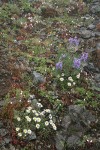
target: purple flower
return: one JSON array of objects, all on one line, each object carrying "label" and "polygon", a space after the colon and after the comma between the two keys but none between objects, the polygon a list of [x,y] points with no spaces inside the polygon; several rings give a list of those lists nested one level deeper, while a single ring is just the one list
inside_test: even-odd
[{"label": "purple flower", "polygon": [[81,64],[81,59],[74,58],[74,60],[73,64],[74,62],[73,67],[79,69]]},{"label": "purple flower", "polygon": [[69,43],[71,44],[75,44],[77,47],[79,44],[79,38],[78,40],[76,36],[75,38],[69,38]]},{"label": "purple flower", "polygon": [[57,63],[56,64],[56,68],[58,71],[58,69],[62,70],[63,65],[61,61]]},{"label": "purple flower", "polygon": [[84,52],[83,54],[82,52],[82,55],[80,59],[84,61],[86,61],[88,57],[88,53]]}]

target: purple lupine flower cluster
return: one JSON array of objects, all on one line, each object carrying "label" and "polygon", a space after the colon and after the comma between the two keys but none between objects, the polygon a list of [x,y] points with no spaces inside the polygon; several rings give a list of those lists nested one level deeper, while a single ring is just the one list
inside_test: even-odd
[{"label": "purple lupine flower cluster", "polygon": [[82,52],[82,55],[80,59],[84,61],[85,62],[86,61],[88,57],[88,53],[84,52],[83,54]]},{"label": "purple lupine flower cluster", "polygon": [[76,36],[75,38],[69,38],[69,42],[72,46],[74,43],[77,47],[78,46],[80,41],[79,40]]},{"label": "purple lupine flower cluster", "polygon": [[79,69],[81,64],[81,60],[80,59],[74,58],[74,60],[73,64],[74,62],[73,67]]},{"label": "purple lupine flower cluster", "polygon": [[74,58],[73,65],[73,67],[79,69],[81,65],[81,61],[85,61],[84,62],[86,61],[88,57],[88,53],[84,52],[84,54],[83,52],[80,58]]},{"label": "purple lupine flower cluster", "polygon": [[56,68],[58,71],[58,69],[62,70],[63,64],[61,61],[57,63],[56,64]]}]

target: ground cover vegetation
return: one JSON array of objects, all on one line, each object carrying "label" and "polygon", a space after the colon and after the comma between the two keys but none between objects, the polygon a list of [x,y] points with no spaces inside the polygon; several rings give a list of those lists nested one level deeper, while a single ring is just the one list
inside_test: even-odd
[{"label": "ground cover vegetation", "polygon": [[[80,108],[84,108],[92,113],[95,117],[95,121],[89,124],[89,128],[83,134],[79,135],[81,140],[75,145],[71,147],[67,142],[63,143],[63,150],[72,149],[86,150],[95,145],[96,141],[92,134],[96,134],[98,130],[99,101],[100,97],[98,89],[92,89],[91,82],[92,76],[87,72],[84,69],[89,59],[91,59],[91,55],[83,48],[81,48],[81,43],[79,35],[73,32],[79,28],[83,20],[82,16],[88,12],[88,7],[82,0],[78,0],[74,2],[69,0],[35,0],[31,1],[27,0],[4,1],[0,5],[0,42],[1,56],[6,62],[4,69],[0,68],[3,72],[3,77],[5,80],[5,88],[3,88],[0,96],[4,103],[0,111],[0,118],[4,124],[8,128],[11,141],[9,142],[19,150],[39,150],[37,149],[46,150],[56,150],[55,139],[57,132],[63,128],[62,125],[63,119],[67,111],[70,106],[79,106]],[[83,23],[90,24],[91,19]],[[0,141],[3,142],[3,136],[0,136]],[[74,129],[71,129],[71,134],[75,133]],[[87,126],[86,121],[83,126]]]}]

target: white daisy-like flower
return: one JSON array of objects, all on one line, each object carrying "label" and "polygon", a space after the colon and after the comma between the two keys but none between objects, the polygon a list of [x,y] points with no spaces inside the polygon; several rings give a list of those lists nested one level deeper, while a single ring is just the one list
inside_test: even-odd
[{"label": "white daisy-like flower", "polygon": [[61,76],[60,81],[64,81],[64,77],[63,79]]},{"label": "white daisy-like flower", "polygon": [[39,114],[42,116],[44,116],[45,112],[46,111],[43,111]]},{"label": "white daisy-like flower", "polygon": [[36,128],[39,129],[40,127],[40,125],[38,124],[36,124]]},{"label": "white daisy-like flower", "polygon": [[57,129],[56,125],[53,125],[53,129],[56,130],[57,130]]},{"label": "white daisy-like flower", "polygon": [[17,121],[20,121],[22,119],[19,117],[17,117]]},{"label": "white daisy-like flower", "polygon": [[17,126],[16,131],[19,131],[21,129],[18,127]]},{"label": "white daisy-like flower", "polygon": [[30,110],[27,109],[26,112],[29,113],[30,113]]},{"label": "white daisy-like flower", "polygon": [[18,133],[18,136],[21,137],[22,135],[22,133]]},{"label": "white daisy-like flower", "polygon": [[28,134],[31,134],[32,132],[29,128],[27,131]]},{"label": "white daisy-like flower", "polygon": [[73,82],[73,81],[72,77],[68,77],[68,80]]},{"label": "white daisy-like flower", "polygon": [[45,126],[48,126],[49,124],[49,122],[47,121],[45,121]]},{"label": "white daisy-like flower", "polygon": [[35,115],[38,116],[40,115],[36,112]]},{"label": "white daisy-like flower", "polygon": [[37,119],[36,116],[35,118],[34,116],[33,119],[36,123]]},{"label": "white daisy-like flower", "polygon": [[52,125],[53,124],[53,120],[51,120],[48,122]]},{"label": "white daisy-like flower", "polygon": [[22,131],[26,134],[27,133],[27,129],[25,129]]},{"label": "white daisy-like flower", "polygon": [[77,83],[73,82],[73,86],[74,85]]},{"label": "white daisy-like flower", "polygon": [[41,121],[41,118],[37,118],[36,121],[39,122]]},{"label": "white daisy-like flower", "polygon": [[50,109],[45,109],[44,111],[48,113],[50,113]]},{"label": "white daisy-like flower", "polygon": [[64,76],[64,73],[62,73],[61,76]]},{"label": "white daisy-like flower", "polygon": [[26,118],[28,122],[31,122],[31,118],[28,116],[24,117]]},{"label": "white daisy-like flower", "polygon": [[80,73],[77,75],[76,76],[79,80],[80,76]]},{"label": "white daisy-like flower", "polygon": [[50,113],[49,115],[49,119],[52,119],[52,115]]},{"label": "white daisy-like flower", "polygon": [[71,86],[71,83],[69,82],[66,84],[69,86]]},{"label": "white daisy-like flower", "polygon": [[41,108],[44,106],[40,103],[37,103],[37,105],[40,109]]},{"label": "white daisy-like flower", "polygon": [[32,110],[33,113],[36,113],[36,110]]},{"label": "white daisy-like flower", "polygon": [[30,106],[26,109],[31,110],[32,110],[32,107]]}]

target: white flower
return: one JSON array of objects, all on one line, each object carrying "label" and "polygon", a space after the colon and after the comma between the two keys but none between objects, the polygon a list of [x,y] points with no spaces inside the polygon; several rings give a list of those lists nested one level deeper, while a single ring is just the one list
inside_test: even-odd
[{"label": "white flower", "polygon": [[45,112],[50,113],[50,109],[45,109]]},{"label": "white flower", "polygon": [[52,125],[53,124],[53,120],[51,120],[48,122]]},{"label": "white flower", "polygon": [[36,113],[36,110],[32,110],[33,113]]},{"label": "white flower", "polygon": [[41,121],[41,118],[37,118],[36,121],[39,122]]},{"label": "white flower", "polygon": [[39,114],[42,116],[44,116],[45,112],[46,111],[43,111]]},{"label": "white flower", "polygon": [[74,85],[77,83],[73,82],[73,86]]},{"label": "white flower", "polygon": [[49,115],[49,119],[52,119],[52,115],[50,113]]},{"label": "white flower", "polygon": [[31,134],[32,132],[29,128],[27,131],[28,134]]},{"label": "white flower", "polygon": [[24,117],[26,118],[28,122],[31,122],[31,118],[28,116]]},{"label": "white flower", "polygon": [[36,128],[39,129],[40,127],[40,125],[38,124],[36,124]]},{"label": "white flower", "polygon": [[22,133],[18,133],[18,136],[21,137],[22,135]]},{"label": "white flower", "polygon": [[40,115],[36,112],[35,115],[38,116]]},{"label": "white flower", "polygon": [[64,73],[60,74],[63,76],[64,76]]},{"label": "white flower", "polygon": [[34,116],[33,119],[36,123],[37,119],[36,116],[35,118]]},{"label": "white flower", "polygon": [[27,109],[26,112],[29,113],[30,113],[30,110]]},{"label": "white flower", "polygon": [[21,129],[18,127],[17,126],[16,131],[19,131]]},{"label": "white flower", "polygon": [[31,110],[32,110],[32,107],[30,106],[26,109]]},{"label": "white flower", "polygon": [[40,103],[37,103],[37,105],[40,109],[41,108],[44,106]]},{"label": "white flower", "polygon": [[20,121],[22,119],[19,117],[17,117],[17,121]]},{"label": "white flower", "polygon": [[47,121],[45,121],[45,125],[48,126],[49,124],[49,122]]},{"label": "white flower", "polygon": [[71,86],[71,83],[69,82],[66,84],[69,86]]},{"label": "white flower", "polygon": [[56,130],[57,130],[57,128],[54,124],[53,126],[53,129]]},{"label": "white flower", "polygon": [[22,131],[26,134],[27,133],[27,129],[25,129]]},{"label": "white flower", "polygon": [[68,77],[68,80],[73,82],[73,81],[72,77]]},{"label": "white flower", "polygon": [[79,79],[80,77],[80,72],[76,77]]},{"label": "white flower", "polygon": [[64,81],[64,78],[60,78],[60,81]]}]

